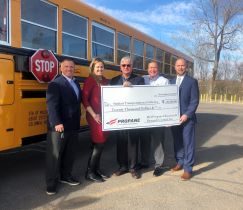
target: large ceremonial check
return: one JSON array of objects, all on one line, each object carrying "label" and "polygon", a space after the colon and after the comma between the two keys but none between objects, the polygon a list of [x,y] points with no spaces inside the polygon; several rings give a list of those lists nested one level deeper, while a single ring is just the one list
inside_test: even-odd
[{"label": "large ceremonial check", "polygon": [[102,86],[101,89],[102,113],[102,130],[105,131],[113,130],[130,129],[167,126],[176,125],[180,124],[179,123],[180,112],[179,103],[179,91],[177,85],[155,86],[147,86],[134,86],[130,87],[116,86]]}]

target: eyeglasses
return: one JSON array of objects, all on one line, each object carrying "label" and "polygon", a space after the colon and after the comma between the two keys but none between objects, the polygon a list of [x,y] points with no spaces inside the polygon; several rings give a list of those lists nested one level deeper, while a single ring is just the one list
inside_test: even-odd
[{"label": "eyeglasses", "polygon": [[131,67],[131,64],[123,64],[120,66],[125,67]]}]

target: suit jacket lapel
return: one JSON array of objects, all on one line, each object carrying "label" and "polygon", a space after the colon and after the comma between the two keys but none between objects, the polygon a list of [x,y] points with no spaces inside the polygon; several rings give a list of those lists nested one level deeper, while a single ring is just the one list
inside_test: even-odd
[{"label": "suit jacket lapel", "polygon": [[180,85],[180,89],[188,82],[186,81],[188,76],[186,75],[185,75],[183,80],[182,81]]},{"label": "suit jacket lapel", "polygon": [[[77,97],[77,96],[73,88],[67,79],[63,76],[62,76],[64,83],[67,88],[69,88],[72,93],[73,97],[77,100],[78,100]],[[75,83],[76,85],[76,82]],[[80,98],[80,95],[79,96]]]},{"label": "suit jacket lapel", "polygon": [[121,75],[118,80],[117,84],[119,85],[123,85],[123,79],[122,75]]}]

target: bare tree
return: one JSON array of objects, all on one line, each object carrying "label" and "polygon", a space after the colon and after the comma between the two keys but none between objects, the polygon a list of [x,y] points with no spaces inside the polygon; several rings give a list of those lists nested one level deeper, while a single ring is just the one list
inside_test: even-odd
[{"label": "bare tree", "polygon": [[231,55],[229,54],[224,54],[222,57],[221,61],[219,63],[218,74],[217,72],[216,79],[219,80],[230,80],[234,79],[235,72],[236,72],[234,63]]},{"label": "bare tree", "polygon": [[194,69],[195,71],[194,75],[197,79],[205,81],[203,80],[207,80],[209,75],[208,74],[209,70],[208,72],[209,65],[208,67],[208,62],[206,62],[202,60],[196,59],[195,61],[195,65]]},{"label": "bare tree", "polygon": [[236,66],[238,79],[240,80],[242,87],[243,89],[243,62],[242,62],[238,64],[236,64]]},{"label": "bare tree", "polygon": [[194,39],[193,41],[194,47],[193,46],[194,51],[190,51],[191,55],[198,59],[206,61],[211,63],[212,69],[212,74],[210,80],[209,93],[212,94],[216,77],[218,72],[220,57],[221,59],[221,52],[224,50],[236,50],[239,44],[237,46],[237,36],[242,30],[243,24],[241,18],[243,14],[243,0],[198,0],[194,9],[193,16],[192,34]]}]

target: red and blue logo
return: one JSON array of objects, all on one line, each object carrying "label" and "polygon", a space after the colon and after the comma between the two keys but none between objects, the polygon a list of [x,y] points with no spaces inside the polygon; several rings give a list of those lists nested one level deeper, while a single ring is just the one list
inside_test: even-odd
[{"label": "red and blue logo", "polygon": [[106,123],[106,124],[111,125],[118,123],[117,122],[117,118],[115,119],[113,119]]}]

